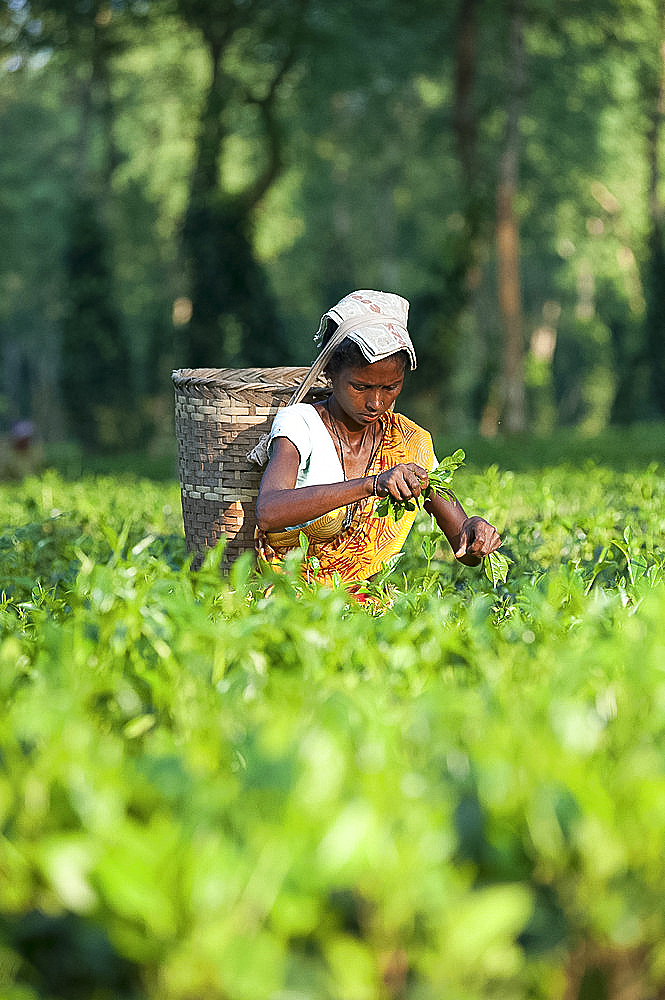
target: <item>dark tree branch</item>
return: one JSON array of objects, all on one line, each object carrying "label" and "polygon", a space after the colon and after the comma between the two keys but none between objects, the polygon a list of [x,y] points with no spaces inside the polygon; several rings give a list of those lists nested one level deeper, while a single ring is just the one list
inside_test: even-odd
[{"label": "dark tree branch", "polygon": [[292,69],[298,54],[298,36],[309,0],[300,0],[298,14],[294,19],[294,24],[287,52],[271,81],[265,94],[260,98],[247,93],[247,101],[257,106],[262,117],[268,148],[268,152],[266,165],[260,175],[241,196],[249,212],[259,203],[281,172],[283,165],[283,145],[282,134],[275,115],[275,106],[280,87],[288,73]]}]

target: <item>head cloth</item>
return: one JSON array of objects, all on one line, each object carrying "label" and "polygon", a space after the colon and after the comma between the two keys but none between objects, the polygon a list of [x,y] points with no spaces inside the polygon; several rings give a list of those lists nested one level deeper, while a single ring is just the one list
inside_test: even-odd
[{"label": "head cloth", "polygon": [[416,355],[407,327],[409,302],[398,294],[369,290],[357,290],[342,299],[322,317],[315,341],[323,347],[330,340],[329,319],[339,325],[334,334],[336,345],[346,336],[356,343],[369,363],[381,361],[400,351],[407,351],[412,371],[416,368]]}]

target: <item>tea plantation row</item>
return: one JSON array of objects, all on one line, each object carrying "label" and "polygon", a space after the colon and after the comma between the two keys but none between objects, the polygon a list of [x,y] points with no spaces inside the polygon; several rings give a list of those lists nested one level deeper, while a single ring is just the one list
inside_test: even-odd
[{"label": "tea plantation row", "polygon": [[0,994],[8,1000],[399,1000],[657,997],[665,988],[665,868],[661,851],[665,816],[665,591],[662,547],[665,530],[665,481],[657,465],[636,475],[589,464],[581,470],[559,465],[538,473],[459,472],[455,484],[462,500],[497,524],[512,563],[506,584],[493,587],[483,573],[455,566],[423,517],[413,532],[405,556],[366,607],[344,592],[307,586],[297,559],[283,574],[260,578],[244,557],[221,579],[216,552],[198,573],[190,570],[184,549],[177,484],[92,476],[71,484],[54,473],[0,490],[0,692]]}]

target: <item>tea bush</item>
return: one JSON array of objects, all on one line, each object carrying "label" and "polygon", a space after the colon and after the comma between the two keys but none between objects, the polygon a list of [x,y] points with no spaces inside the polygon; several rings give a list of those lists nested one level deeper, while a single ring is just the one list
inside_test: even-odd
[{"label": "tea bush", "polygon": [[511,566],[507,581],[494,587],[483,573],[456,565],[423,514],[402,559],[361,605],[344,590],[310,585],[300,555],[281,573],[258,576],[248,555],[222,578],[217,551],[192,572],[184,549],[177,484],[99,475],[71,483],[54,473],[0,490],[0,692],[0,987],[7,1000],[126,998],[133,1000],[417,1000],[583,996],[655,995],[665,986],[662,833],[665,817],[665,683],[662,666],[664,483],[657,465],[636,474],[592,464],[517,473],[491,468],[458,472],[455,485],[465,506],[483,512],[502,531]]}]

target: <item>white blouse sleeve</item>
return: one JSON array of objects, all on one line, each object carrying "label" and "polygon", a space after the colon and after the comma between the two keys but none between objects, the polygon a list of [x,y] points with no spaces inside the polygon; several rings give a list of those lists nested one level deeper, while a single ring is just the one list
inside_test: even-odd
[{"label": "white blouse sleeve", "polygon": [[285,437],[293,443],[299,454],[299,466],[296,487],[308,485],[318,485],[343,481],[344,477],[341,465],[331,437],[314,407],[309,404],[297,404],[283,407],[275,416],[271,430],[268,448],[269,456],[272,451],[272,443],[276,437]]},{"label": "white blouse sleeve", "polygon": [[305,416],[302,412],[302,404],[284,407],[278,411],[274,418],[269,437],[268,454],[272,454],[272,443],[276,437],[285,437],[294,444],[300,454],[300,469],[308,463],[312,449],[312,444],[310,428]]}]

